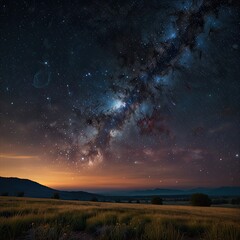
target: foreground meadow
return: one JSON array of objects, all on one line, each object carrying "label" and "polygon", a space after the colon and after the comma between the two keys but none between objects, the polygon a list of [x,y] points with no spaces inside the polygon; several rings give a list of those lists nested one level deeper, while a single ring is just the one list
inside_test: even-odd
[{"label": "foreground meadow", "polygon": [[91,202],[69,201],[42,199],[19,198],[13,197],[0,197],[0,240],[24,239],[45,240],[67,240],[82,239],[89,240],[93,239],[106,240],[119,240],[123,239],[146,240],[195,240],[199,239],[210,240],[240,240],[240,208],[202,207],[178,206],[171,206],[143,204],[111,203]]}]

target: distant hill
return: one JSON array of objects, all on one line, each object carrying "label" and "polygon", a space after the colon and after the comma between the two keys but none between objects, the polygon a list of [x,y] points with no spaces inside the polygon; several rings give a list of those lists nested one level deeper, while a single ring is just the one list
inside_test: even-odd
[{"label": "distant hill", "polygon": [[159,195],[165,197],[171,197],[188,196],[194,193],[203,193],[207,194],[211,196],[240,196],[240,187],[230,187],[208,188],[196,188],[188,190],[170,189],[159,188],[143,190],[121,191],[113,191],[105,193],[102,195],[87,192],[83,191],[62,191],[50,188],[33,181],[27,179],[13,178],[0,177],[0,194],[7,192],[11,196],[15,196],[19,192],[24,192],[24,196],[28,197],[41,198],[51,198],[54,193],[58,192],[61,199],[70,200],[91,200],[96,197],[99,200],[107,200],[112,201],[121,199],[117,196],[122,196],[124,200],[129,197],[134,198],[140,197],[139,196],[148,198],[155,195]]},{"label": "distant hill", "polygon": [[207,194],[211,196],[240,196],[240,187],[221,187],[217,188],[197,188],[187,191],[191,194],[194,193],[199,192]]},{"label": "distant hill", "polygon": [[58,192],[60,196],[61,199],[70,200],[90,200],[96,197],[101,200],[102,196],[100,195],[94,194],[82,191],[61,191],[47,187],[36,182],[26,179],[14,178],[10,178],[0,177],[0,195],[3,193],[7,192],[10,196],[15,196],[19,192],[24,192],[24,196],[26,197],[43,198],[50,198],[54,195],[52,194]]},{"label": "distant hill", "polygon": [[104,195],[121,196],[151,196],[155,195],[168,196],[184,196],[191,195],[194,193],[202,193],[207,194],[211,196],[240,196],[240,187],[220,187],[218,188],[196,188],[188,190],[170,189],[159,188],[153,189],[140,190],[124,191],[115,191],[103,193]]}]

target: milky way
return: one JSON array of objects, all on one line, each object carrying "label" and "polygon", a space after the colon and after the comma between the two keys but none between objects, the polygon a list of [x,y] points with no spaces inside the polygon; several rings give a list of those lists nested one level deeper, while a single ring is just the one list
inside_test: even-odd
[{"label": "milky way", "polygon": [[[73,1],[56,4],[45,1],[26,1],[22,3],[6,3],[1,6],[1,110],[1,140],[6,149],[18,146],[56,163],[66,162],[70,167],[78,172],[87,171],[92,168],[125,165],[128,170],[132,166],[139,166],[158,169],[159,173],[154,170],[152,176],[162,179],[161,170],[175,165],[181,173],[178,179],[185,175],[184,169],[195,169],[188,177],[200,180],[203,175],[207,180],[226,174],[228,184],[238,184],[237,176],[240,170],[238,157],[239,151],[239,76],[239,4],[235,1],[216,1],[204,0],[182,1],[110,1]],[[146,178],[152,173],[149,169]]]}]

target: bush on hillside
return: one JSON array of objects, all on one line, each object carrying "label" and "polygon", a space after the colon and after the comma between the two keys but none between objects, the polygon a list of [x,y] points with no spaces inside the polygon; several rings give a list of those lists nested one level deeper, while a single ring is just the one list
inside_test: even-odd
[{"label": "bush on hillside", "polygon": [[240,198],[235,198],[231,200],[231,204],[234,205],[240,205]]},{"label": "bush on hillside", "polygon": [[22,191],[18,192],[17,193],[17,197],[24,197],[24,192]]},{"label": "bush on hillside", "polygon": [[92,197],[91,201],[94,202],[98,202],[98,198],[96,197]]},{"label": "bush on hillside", "polygon": [[52,198],[53,199],[60,199],[60,196],[58,192],[54,192]]},{"label": "bush on hillside", "polygon": [[190,201],[192,206],[210,206],[212,202],[208,195],[200,193],[196,193],[192,195]]},{"label": "bush on hillside", "polygon": [[3,192],[2,191],[1,196],[9,196],[8,192]]},{"label": "bush on hillside", "polygon": [[151,199],[151,203],[157,205],[162,205],[163,203],[162,202],[162,198],[158,197],[160,196],[155,196]]}]

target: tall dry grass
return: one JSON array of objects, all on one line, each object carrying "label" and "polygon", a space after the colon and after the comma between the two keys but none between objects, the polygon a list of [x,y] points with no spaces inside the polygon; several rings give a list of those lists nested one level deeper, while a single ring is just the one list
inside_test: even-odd
[{"label": "tall dry grass", "polygon": [[208,208],[179,206],[156,206],[144,204],[127,204],[90,202],[70,201],[39,199],[0,197],[0,240],[7,240],[23,239],[44,240],[69,240],[79,239],[72,233],[81,232],[85,232],[91,235],[93,239],[108,240],[156,240],[181,240],[187,239],[217,240],[221,239],[228,240],[240,240],[240,209],[236,208],[216,208],[212,207]]}]

